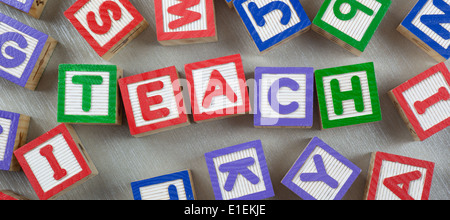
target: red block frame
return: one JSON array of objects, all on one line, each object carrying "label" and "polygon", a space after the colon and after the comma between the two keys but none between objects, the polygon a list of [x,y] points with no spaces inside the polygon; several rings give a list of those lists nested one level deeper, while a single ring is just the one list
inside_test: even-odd
[{"label": "red block frame", "polygon": [[119,0],[122,5],[130,12],[134,19],[126,26],[114,37],[107,43],[103,47],[99,45],[99,44],[86,29],[74,15],[78,11],[87,3],[92,0],[79,0],[63,13],[66,17],[72,24],[82,36],[101,57],[105,54],[127,35],[138,25],[144,20],[144,18],[131,3],[127,0]]},{"label": "red block frame", "polygon": [[373,164],[372,173],[367,176],[371,179],[368,179],[369,182],[367,194],[367,200],[374,200],[377,192],[377,187],[380,182],[379,178],[382,162],[385,161],[397,162],[403,164],[424,168],[427,170],[421,200],[428,200],[432,181],[435,164],[432,162],[417,159],[403,156],[397,155],[381,152],[376,152],[373,159]]},{"label": "red block frame", "polygon": [[[247,113],[251,111],[249,95],[247,88],[246,79],[242,61],[240,53],[234,55],[228,56],[204,61],[188,64],[185,65],[185,70],[186,78],[188,82],[193,117],[196,122],[234,115]],[[237,95],[241,95],[243,101],[243,105],[239,106],[222,109],[212,112],[199,113],[199,103],[196,96],[194,83],[193,70],[199,69],[231,63],[232,62],[236,64],[237,77],[240,85],[241,94],[235,94]]]},{"label": "red block frame", "polygon": [[[15,151],[14,153],[23,170],[40,200],[45,200],[49,199],[57,194],[70,187],[79,181],[90,175],[92,171],[87,162],[82,154],[79,150],[77,144],[73,138],[65,124],[60,124],[60,125],[41,136],[22,147]],[[82,171],[61,183],[50,190],[46,192],[44,192],[24,156],[28,152],[32,150],[58,134],[62,134],[77,161],[82,169]]]},{"label": "red block frame", "polygon": [[392,90],[392,92],[409,121],[418,137],[422,141],[426,139],[449,126],[450,126],[450,117],[438,124],[427,130],[425,130],[421,127],[419,122],[403,95],[403,91],[404,92],[414,86],[433,75],[438,72],[441,72],[449,85],[450,85],[450,75],[449,71],[444,63],[440,63],[411,79],[396,88]]},{"label": "red block frame", "polygon": [[[123,102],[129,126],[131,134],[134,136],[145,133],[189,122],[186,112],[182,93],[179,80],[178,73],[175,66],[165,68],[132,76],[120,79],[119,82]],[[163,76],[170,76],[175,97],[178,104],[178,113],[180,117],[166,121],[164,121],[140,127],[137,127],[129,97],[128,85],[140,82],[146,80],[162,77]]]},{"label": "red block frame", "polygon": [[213,0],[205,0],[206,7],[207,25],[207,30],[196,31],[174,32],[164,32],[164,22],[162,3],[163,0],[154,0],[157,35],[158,42],[159,41],[177,40],[184,39],[199,38],[212,37],[216,35],[215,13]]}]

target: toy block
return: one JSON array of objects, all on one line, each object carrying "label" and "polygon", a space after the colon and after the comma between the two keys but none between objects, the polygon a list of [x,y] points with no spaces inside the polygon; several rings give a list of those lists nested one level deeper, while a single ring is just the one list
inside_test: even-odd
[{"label": "toy block", "polygon": [[316,86],[322,124],[322,128],[325,129],[365,123],[381,121],[382,117],[376,79],[375,75],[374,64],[372,62],[360,64],[333,68],[318,70],[315,71]]},{"label": "toy block", "polygon": [[374,152],[372,155],[367,180],[366,189],[364,195],[364,200],[428,200],[432,181],[435,164],[432,162],[401,156],[382,152]]},{"label": "toy block", "polygon": [[240,54],[228,56],[189,64],[185,65],[185,70],[186,78],[188,82],[190,98],[192,107],[192,114],[195,122],[203,122],[228,117],[236,116],[239,114],[244,114],[250,112],[250,104],[244,71],[242,61]]},{"label": "toy block", "polygon": [[442,130],[450,126],[450,75],[449,71],[444,63],[440,63],[402,84],[388,93],[396,108],[402,117],[415,141],[423,141]]},{"label": "toy block", "polygon": [[346,193],[362,170],[361,169],[317,137],[314,137],[299,157],[283,179],[281,183],[287,187],[304,200],[340,200]]},{"label": "toy block", "polygon": [[184,44],[205,43],[218,41],[218,37],[216,27],[216,21],[215,17],[214,4],[213,0],[154,0],[157,32],[157,38],[160,44],[167,46]]},{"label": "toy block", "polygon": [[195,192],[193,182],[192,175],[190,170],[186,170],[174,173],[134,182],[131,183],[131,187],[133,192],[134,200],[196,200]]},{"label": "toy block", "polygon": [[13,152],[40,200],[54,199],[73,188],[79,185],[98,174],[98,172],[82,144],[74,129],[69,124],[62,124]]},{"label": "toy block", "polygon": [[273,197],[274,193],[261,141],[259,140],[221,149],[211,152],[205,154],[205,157],[215,197],[218,200],[258,200]]},{"label": "toy block", "polygon": [[29,126],[30,121],[30,117],[25,115],[11,112],[3,111],[0,110],[0,170],[13,171],[18,171],[21,169],[18,163],[16,158],[13,154],[14,151],[23,146],[26,142]]},{"label": "toy block", "polygon": [[29,200],[29,199],[12,191],[8,190],[0,190],[0,201],[13,200]]},{"label": "toy block", "polygon": [[313,22],[312,29],[319,34],[332,41],[354,54],[360,56],[366,48],[389,8],[392,0],[325,0]]},{"label": "toy block", "polygon": [[48,0],[0,0],[0,2],[10,6],[23,12],[35,18],[39,19],[46,5],[47,1]]},{"label": "toy block", "polygon": [[128,0],[79,0],[63,13],[76,29],[95,51],[100,56],[105,60],[109,60],[146,29],[149,25],[144,18]]},{"label": "toy block", "polygon": [[235,0],[225,0],[225,1],[230,8],[233,8],[233,1]]},{"label": "toy block", "polygon": [[46,34],[45,34],[18,21],[0,13],[0,47],[5,49],[0,50],[0,77],[12,82],[20,86],[31,90],[35,90],[40,79],[44,71],[58,42]]},{"label": "toy block", "polygon": [[123,70],[115,65],[96,65],[74,64],[62,64],[59,66],[58,87],[58,106],[57,121],[61,123],[84,124],[122,125],[122,113],[123,111],[119,92],[118,79],[123,78]]},{"label": "toy block", "polygon": [[419,0],[417,3],[407,16],[398,27],[397,30],[408,39],[432,57],[439,62],[444,62],[450,58],[450,30],[448,27],[448,21],[450,18],[450,12],[449,14],[450,7],[449,3],[443,0]]},{"label": "toy block", "polygon": [[141,137],[169,130],[186,126],[190,124],[189,120],[187,116],[182,91],[180,85],[178,73],[175,66],[166,68],[124,78],[119,80],[119,84],[131,135],[137,137]]},{"label": "toy block", "polygon": [[298,0],[280,0],[276,1],[260,0],[234,0],[234,7],[242,20],[260,53],[264,53],[275,47],[292,39],[308,31],[311,26],[311,22],[308,17],[302,6]]},{"label": "toy block", "polygon": [[257,67],[255,70],[255,78],[256,82],[255,89],[255,97],[254,102],[255,106],[254,127],[262,127],[279,128],[283,127],[296,128],[311,128],[313,124],[314,68],[288,67],[279,68],[275,67]]}]

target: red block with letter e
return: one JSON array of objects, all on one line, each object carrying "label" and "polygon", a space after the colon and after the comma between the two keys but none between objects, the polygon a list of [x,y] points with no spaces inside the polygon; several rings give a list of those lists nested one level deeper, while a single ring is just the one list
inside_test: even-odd
[{"label": "red block with letter e", "polygon": [[69,8],[64,14],[79,32],[100,56],[106,60],[110,59],[148,27],[148,23],[143,17],[129,1],[130,0],[79,0]]},{"label": "red block with letter e", "polygon": [[214,5],[213,0],[154,0],[157,34],[157,39],[161,44],[166,46],[184,44],[215,42],[218,40],[216,28]]},{"label": "red block with letter e", "polygon": [[432,162],[381,152],[375,152],[372,155],[367,182],[367,186],[364,199],[369,200],[428,200],[430,191],[434,168],[435,164]]},{"label": "red block with letter e", "polygon": [[390,97],[396,106],[399,112],[409,128],[409,129],[415,140],[422,141],[442,130],[450,126],[450,75],[449,71],[444,63],[440,63],[415,77],[389,92]]},{"label": "red block with letter e", "polygon": [[70,125],[62,124],[15,151],[14,154],[35,191],[40,200],[53,199],[76,186],[95,176],[99,173],[89,157],[75,131]]},{"label": "red block with letter e", "polygon": [[239,114],[244,114],[250,112],[250,103],[242,61],[240,54],[233,55],[185,65],[186,78],[188,82],[193,116],[195,122],[199,122],[231,116],[235,116]]},{"label": "red block with letter e", "polygon": [[119,84],[131,135],[136,137],[140,137],[164,131],[189,125],[190,123],[187,116],[177,70],[174,66],[166,68],[144,73],[120,79]]}]

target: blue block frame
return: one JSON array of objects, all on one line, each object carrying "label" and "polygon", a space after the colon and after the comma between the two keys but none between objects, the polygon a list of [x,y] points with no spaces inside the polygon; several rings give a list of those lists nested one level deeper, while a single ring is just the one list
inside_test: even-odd
[{"label": "blue block frame", "polygon": [[446,49],[444,48],[418,28],[414,25],[412,23],[413,20],[422,9],[428,1],[429,0],[419,0],[418,2],[407,16],[402,22],[401,25],[403,26],[429,46],[443,57],[446,59],[450,59],[450,47]]},{"label": "blue block frame", "polygon": [[184,186],[187,199],[188,200],[195,200],[193,189],[193,185],[191,182],[189,172],[188,170],[183,170],[185,171],[180,171],[175,173],[169,174],[164,175],[144,180],[133,182],[132,181],[131,186],[133,194],[135,200],[142,200],[140,189],[142,187],[158,184],[163,183],[170,181],[182,179],[183,181]]},{"label": "blue block frame", "polygon": [[305,11],[302,6],[298,0],[290,0],[293,7],[298,15],[300,19],[299,23],[280,33],[263,42],[260,37],[249,18],[242,5],[244,3],[249,0],[234,0],[234,6],[235,8],[249,32],[260,52],[264,51],[297,33],[302,30],[308,27],[312,24]]}]

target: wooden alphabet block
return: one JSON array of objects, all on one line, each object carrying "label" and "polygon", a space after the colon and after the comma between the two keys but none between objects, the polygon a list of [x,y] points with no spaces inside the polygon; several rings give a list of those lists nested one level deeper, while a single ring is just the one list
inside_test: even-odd
[{"label": "wooden alphabet block", "polygon": [[440,63],[424,72],[411,79],[389,92],[390,97],[409,129],[413,137],[417,141],[423,141],[442,130],[450,126],[450,75],[449,71],[444,63]]},{"label": "wooden alphabet block", "polygon": [[184,44],[215,42],[218,41],[214,5],[213,0],[154,0],[157,31],[157,39],[161,44],[166,46]]},{"label": "wooden alphabet block", "polygon": [[98,174],[97,170],[83,146],[74,129],[69,124],[62,124],[13,152],[40,200],[54,199],[69,190],[79,185]]},{"label": "wooden alphabet block", "polygon": [[305,200],[340,200],[346,193],[362,170],[361,169],[317,137],[314,137],[283,179],[281,183]]},{"label": "wooden alphabet block", "polygon": [[13,171],[19,171],[20,167],[15,156],[12,154],[15,150],[23,146],[26,142],[29,127],[30,117],[25,115],[0,110],[0,170]]},{"label": "wooden alphabet block", "polygon": [[64,14],[80,34],[103,59],[109,60],[135,38],[146,29],[149,25],[143,17],[129,1],[130,0],[79,0],[73,4]]},{"label": "wooden alphabet block", "polygon": [[141,137],[168,130],[183,127],[190,124],[189,120],[186,114],[186,110],[179,80],[178,73],[174,66],[124,78],[119,80],[119,84],[127,118],[131,134],[136,137]]},{"label": "wooden alphabet block", "polygon": [[29,200],[29,199],[12,191],[8,190],[0,190],[0,201],[4,201],[21,200]]},{"label": "wooden alphabet block", "polygon": [[366,190],[364,194],[364,200],[428,200],[435,164],[432,162],[401,156],[382,152],[374,152],[372,154],[367,181]]},{"label": "wooden alphabet block", "polygon": [[306,32],[310,29],[311,23],[306,13],[298,0],[280,0],[276,1],[268,0],[234,0],[234,7],[241,18],[255,44],[261,53],[263,53],[285,42]]},{"label": "wooden alphabet block", "polygon": [[419,0],[412,10],[402,22],[397,29],[402,34],[420,48],[439,62],[444,62],[450,58],[450,29],[448,25],[450,17],[450,6],[448,1],[440,0]]},{"label": "wooden alphabet block", "polygon": [[45,34],[18,21],[0,13],[0,47],[3,48],[0,52],[0,77],[4,78],[20,86],[31,90],[35,90],[40,79],[58,42],[46,34]]},{"label": "wooden alphabet block", "polygon": [[255,106],[254,123],[255,127],[268,127],[275,128],[280,127],[303,128],[311,128],[313,124],[314,83],[314,68],[286,67],[281,68],[273,67],[257,67],[255,70],[255,97],[254,102]]},{"label": "wooden alphabet block", "polygon": [[241,56],[237,54],[228,56],[189,64],[185,65],[186,78],[188,83],[194,121],[201,122],[226,117],[236,116],[239,114],[244,114],[250,112],[250,104],[244,71]]},{"label": "wooden alphabet block", "polygon": [[131,183],[131,187],[133,192],[134,200],[196,200],[195,192],[193,182],[192,175],[190,170],[186,170],[174,173],[134,182]]},{"label": "wooden alphabet block", "polygon": [[391,0],[325,0],[317,15],[313,21],[312,29],[316,32],[339,45],[354,54],[359,56],[363,53],[388,10],[391,4]]},{"label": "wooden alphabet block", "polygon": [[58,87],[58,108],[57,121],[61,123],[84,124],[122,125],[122,108],[119,91],[118,80],[123,77],[123,70],[114,65],[95,65],[73,64],[62,64],[59,66]]},{"label": "wooden alphabet block", "polygon": [[6,4],[23,12],[35,18],[39,19],[47,3],[47,0],[0,0],[0,2]]},{"label": "wooden alphabet block", "polygon": [[322,125],[323,129],[381,121],[382,117],[376,79],[375,75],[374,64],[370,62],[361,64],[325,69],[315,71],[316,87]]},{"label": "wooden alphabet block", "polygon": [[221,149],[211,152],[205,154],[206,163],[208,168],[213,189],[216,200],[258,200],[273,197],[274,193],[261,141],[259,140]]},{"label": "wooden alphabet block", "polygon": [[227,4],[230,8],[233,8],[233,1],[235,0],[225,0]]}]

